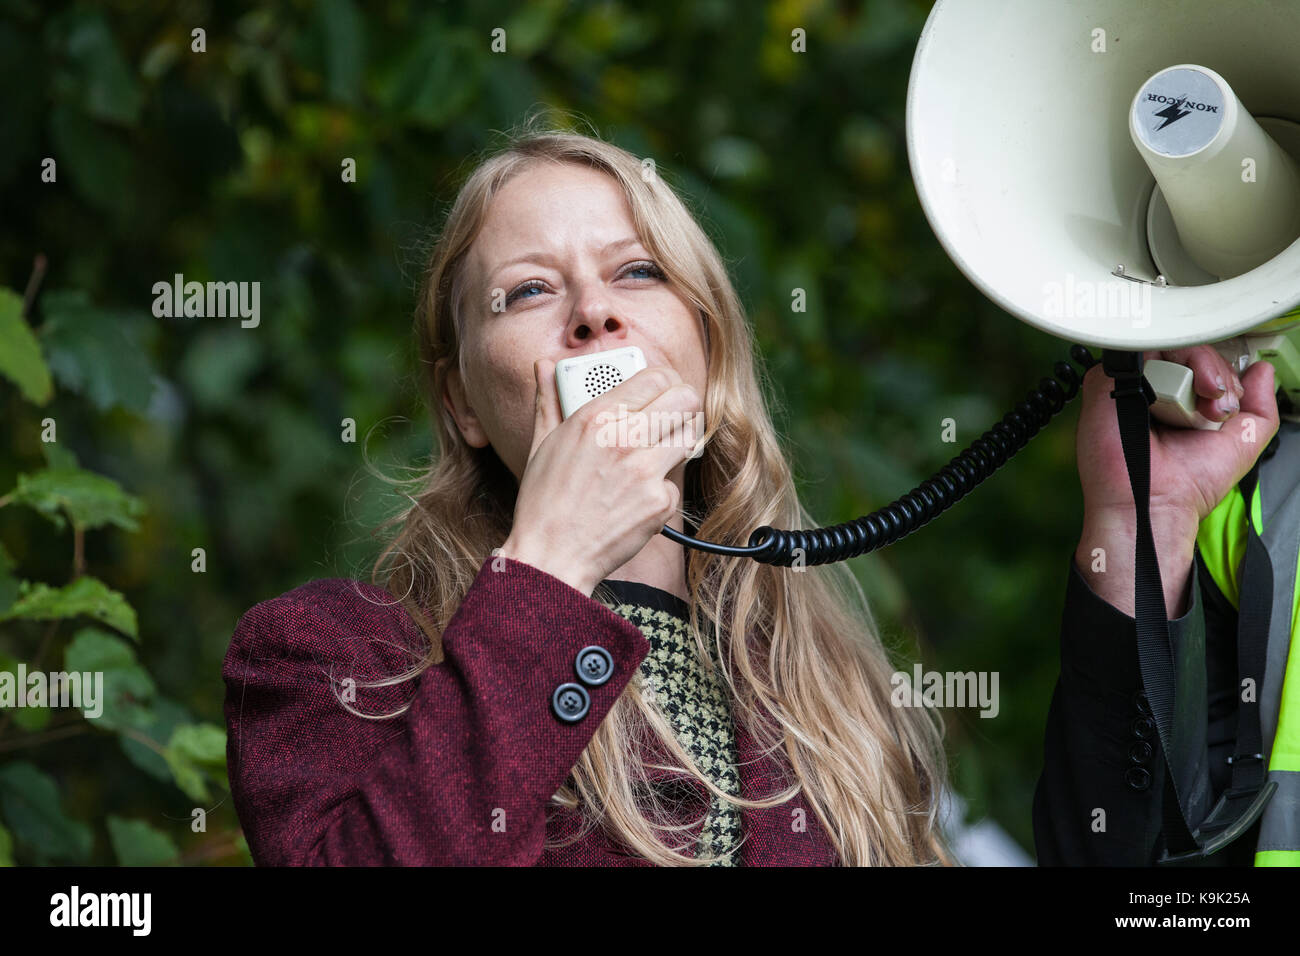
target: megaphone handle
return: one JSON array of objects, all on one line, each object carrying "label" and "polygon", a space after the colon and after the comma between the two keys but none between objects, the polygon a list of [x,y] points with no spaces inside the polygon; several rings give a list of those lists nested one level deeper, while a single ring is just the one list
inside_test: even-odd
[{"label": "megaphone handle", "polygon": [[1155,400],[1150,409],[1151,415],[1166,424],[1176,427],[1204,430],[1220,430],[1222,423],[1206,419],[1196,408],[1196,398],[1193,388],[1193,372],[1190,368],[1168,361],[1149,359],[1143,363],[1143,373],[1155,394]]}]

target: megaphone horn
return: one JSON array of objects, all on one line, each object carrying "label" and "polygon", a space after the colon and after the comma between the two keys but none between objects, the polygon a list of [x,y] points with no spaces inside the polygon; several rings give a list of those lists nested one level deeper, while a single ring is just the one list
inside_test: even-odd
[{"label": "megaphone horn", "polygon": [[[1262,4],[1245,0],[1099,0],[1087,4],[1059,0],[937,0],[918,43],[908,90],[907,133],[909,160],[922,206],[943,247],[966,276],[997,305],[1029,324],[1074,343],[1135,352],[1212,343],[1239,369],[1262,358],[1273,363],[1291,411],[1300,408],[1300,355],[1287,332],[1300,336],[1300,76],[1293,63],[1300,36],[1300,4]],[[1168,363],[1147,362],[1144,371],[1159,396],[1153,413],[1181,424],[1191,424],[1190,371]]]}]

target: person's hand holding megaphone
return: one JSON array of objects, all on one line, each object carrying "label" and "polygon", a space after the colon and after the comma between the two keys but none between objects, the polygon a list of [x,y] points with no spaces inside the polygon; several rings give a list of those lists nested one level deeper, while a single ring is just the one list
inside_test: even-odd
[{"label": "person's hand holding megaphone", "polygon": [[[1280,427],[1272,365],[1263,361],[1252,364],[1240,379],[1241,395],[1236,388],[1237,376],[1216,350],[1209,346],[1143,353],[1146,359],[1163,359],[1192,368],[1198,411],[1208,419],[1224,423],[1219,431],[1169,427],[1152,422],[1150,514],[1169,619],[1176,619],[1186,612],[1186,594],[1198,525],[1246,474]],[[1077,459],[1084,501],[1084,526],[1074,561],[1096,594],[1128,616],[1134,615],[1134,572],[1135,508],[1112,397],[1113,381],[1098,362],[1084,377],[1077,435]]]}]

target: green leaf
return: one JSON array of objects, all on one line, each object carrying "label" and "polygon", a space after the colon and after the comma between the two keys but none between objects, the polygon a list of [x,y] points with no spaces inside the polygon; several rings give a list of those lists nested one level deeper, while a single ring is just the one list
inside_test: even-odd
[{"label": "green leaf", "polygon": [[49,369],[42,355],[40,344],[22,314],[23,298],[10,290],[0,287],[0,374],[14,382],[26,400],[43,406],[52,398],[53,386]]},{"label": "green leaf", "polygon": [[13,724],[27,732],[35,732],[45,729],[48,725],[52,716],[52,710],[47,706],[28,706],[15,708],[13,712]]},{"label": "green leaf", "polygon": [[12,576],[12,572],[16,564],[1,542],[0,544],[0,616],[9,609],[17,598],[20,592],[20,581]]},{"label": "green leaf", "polygon": [[[171,700],[160,695],[152,701],[147,721],[133,728],[136,732],[133,736],[119,735],[119,744],[127,758],[138,768],[160,782],[171,783],[173,779],[172,771],[163,754],[174,730],[180,725],[191,722],[193,718],[188,710]],[[154,742],[156,748],[142,742],[138,737]]]},{"label": "green leaf", "polygon": [[13,851],[13,840],[12,836],[4,826],[0,823],[0,867],[10,867],[14,866]]},{"label": "green leaf", "polygon": [[137,80],[120,51],[104,17],[98,12],[71,11],[58,24],[68,29],[63,46],[75,65],[81,81],[85,107],[88,113],[96,118],[132,126],[138,121],[143,103],[143,94]]},{"label": "green leaf", "polygon": [[107,823],[111,844],[120,866],[157,866],[174,864],[180,855],[179,848],[168,835],[139,820],[132,820],[109,815]]},{"label": "green leaf", "polygon": [[191,798],[205,802],[210,799],[207,784],[207,776],[223,777],[225,773],[226,745],[226,734],[222,728],[212,724],[193,724],[177,727],[166,749],[164,756],[172,770],[177,786]]},{"label": "green leaf", "polygon": [[139,313],[98,309],[83,292],[52,291],[43,296],[43,311],[47,319],[40,330],[53,374],[61,385],[85,396],[101,411],[118,406],[140,414],[147,409],[154,391],[156,374],[149,360],[149,340],[156,332],[156,326]]},{"label": "green leaf", "polygon": [[96,123],[71,106],[57,105],[50,112],[50,131],[56,151],[60,181],[66,172],[76,192],[97,208],[114,214],[118,221],[128,220],[131,214],[135,191],[132,181],[136,159],[117,133]]},{"label": "green leaf", "polygon": [[47,465],[50,469],[65,470],[75,470],[79,468],[79,463],[74,451],[55,441],[46,442],[42,441],[42,452]]},{"label": "green leaf", "polygon": [[209,768],[221,768],[225,767],[226,751],[226,733],[222,727],[210,723],[188,725],[177,728],[172,737],[170,746],[196,763]]},{"label": "green leaf", "polygon": [[38,865],[61,863],[86,864],[89,859],[93,843],[93,833],[88,825],[67,816],[63,810],[61,797],[55,780],[29,762],[13,762],[0,767],[0,807],[17,843],[30,850]]},{"label": "green leaf", "polygon": [[149,705],[156,693],[156,687],[150,675],[139,663],[134,649],[114,635],[96,628],[83,628],[77,632],[64,651],[64,666],[67,671],[82,673],[103,673],[102,698],[95,702],[95,715],[82,706],[83,714],[101,728],[119,730],[125,728],[138,729],[149,725],[153,719]]},{"label": "green leaf", "polygon": [[83,614],[93,617],[123,633],[138,639],[136,613],[123,596],[93,577],[83,576],[62,588],[52,588],[43,583],[23,581],[20,586],[20,596],[13,606],[0,615],[0,620],[11,619],[46,620],[68,618]]},{"label": "green leaf", "polygon": [[[14,724],[26,731],[35,731],[43,729],[48,723],[52,715],[50,706],[29,706],[25,705],[10,708],[0,707],[0,710],[8,710],[12,717]],[[16,681],[18,673],[19,660],[4,654],[0,654],[0,675],[14,675],[9,679]],[[15,686],[15,692],[25,695],[27,690],[26,686]]]},{"label": "green leaf", "polygon": [[105,476],[79,469],[49,468],[35,473],[19,475],[10,500],[34,508],[62,529],[64,512],[76,528],[91,529],[111,524],[132,532],[140,529],[135,519],[146,511],[143,500],[125,492],[117,482]]}]

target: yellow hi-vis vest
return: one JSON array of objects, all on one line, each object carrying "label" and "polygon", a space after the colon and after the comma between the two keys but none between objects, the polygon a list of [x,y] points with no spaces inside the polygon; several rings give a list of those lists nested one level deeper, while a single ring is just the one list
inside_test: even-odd
[{"label": "yellow hi-vis vest", "polygon": [[1249,533],[1248,519],[1267,550],[1273,573],[1273,603],[1270,617],[1264,675],[1258,694],[1262,751],[1267,762],[1268,778],[1278,786],[1262,814],[1255,856],[1255,866],[1300,866],[1300,650],[1292,652],[1300,627],[1300,424],[1282,421],[1278,437],[1278,447],[1272,458],[1261,460],[1257,482],[1249,504],[1237,486],[1199,525],[1197,543],[1203,562],[1219,589],[1234,607],[1240,608],[1241,571]]}]

